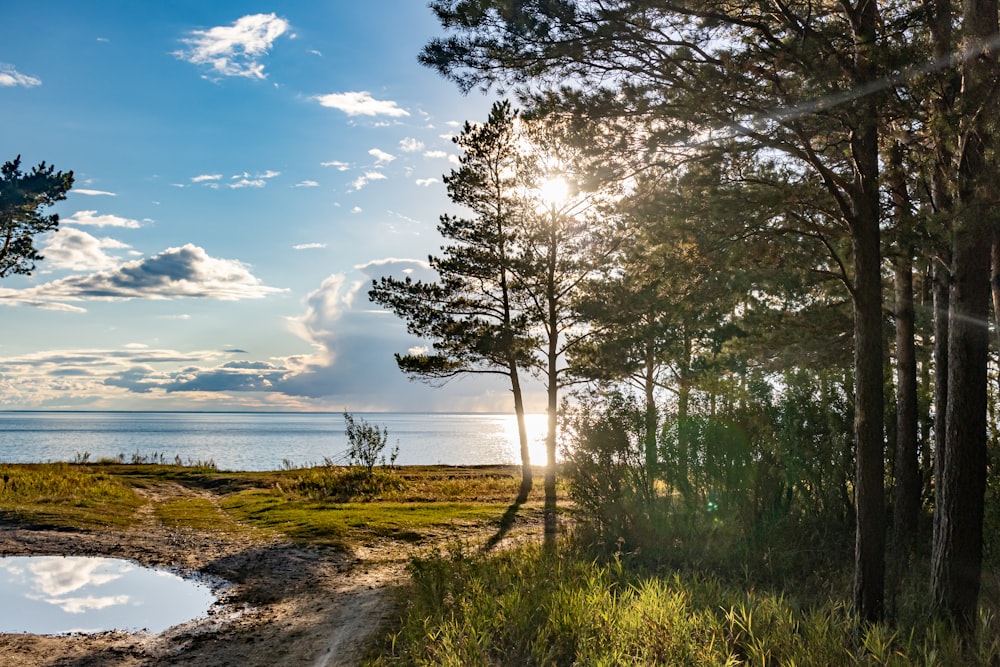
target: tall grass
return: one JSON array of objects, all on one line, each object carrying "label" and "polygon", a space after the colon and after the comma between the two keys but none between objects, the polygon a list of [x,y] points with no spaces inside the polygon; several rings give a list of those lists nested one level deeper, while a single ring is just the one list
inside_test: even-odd
[{"label": "tall grass", "polygon": [[374,665],[939,665],[1000,665],[1000,625],[992,614],[983,612],[976,638],[964,643],[944,625],[932,625],[906,630],[860,623],[845,601],[831,601],[805,608],[782,595],[743,589],[711,576],[675,573],[661,577],[637,574],[618,557],[604,564],[586,559],[579,551],[568,547],[558,552],[535,546],[523,546],[508,552],[490,555],[471,555],[460,547],[413,561],[411,585],[404,595],[402,626],[386,640],[384,654],[370,661]]},{"label": "tall grass", "polygon": [[110,475],[63,463],[27,465],[0,465],[0,510],[8,518],[19,522],[58,527],[91,527],[128,524],[132,519],[134,512],[143,502],[135,491]]}]

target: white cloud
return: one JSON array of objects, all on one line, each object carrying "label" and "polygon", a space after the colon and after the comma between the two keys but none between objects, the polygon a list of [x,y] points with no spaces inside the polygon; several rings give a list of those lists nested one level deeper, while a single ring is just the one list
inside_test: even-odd
[{"label": "white cloud", "polygon": [[247,266],[238,260],[220,259],[209,256],[203,248],[190,244],[177,248],[171,248],[151,257],[127,262],[113,269],[80,276],[72,276],[22,290],[0,288],[0,305],[36,305],[40,302],[86,300],[202,298],[224,300],[256,299],[287,290],[265,286],[250,272]]},{"label": "white cloud", "polygon": [[360,214],[363,210],[360,206],[355,206],[351,209],[351,213],[356,214]]},{"label": "white cloud", "polygon": [[292,248],[296,250],[313,249],[321,249],[327,247],[327,243],[306,243],[302,244],[293,245]]},{"label": "white cloud", "polygon": [[314,97],[322,106],[337,109],[351,116],[362,115],[369,116],[384,115],[392,117],[405,117],[410,115],[408,111],[399,107],[396,102],[376,100],[366,91],[334,93]]},{"label": "white cloud", "polygon": [[415,181],[416,185],[424,187],[427,187],[435,183],[439,182],[437,178],[422,178]]},{"label": "white cloud", "polygon": [[322,162],[320,166],[327,167],[335,167],[339,171],[345,171],[350,168],[350,164],[340,161],[330,161],[326,162]]},{"label": "white cloud", "polygon": [[50,598],[45,601],[61,608],[63,612],[73,614],[85,613],[90,610],[100,610],[111,606],[126,605],[130,600],[129,595],[117,595],[115,596],[94,596],[63,598]]},{"label": "white cloud", "polygon": [[62,224],[84,225],[102,227],[116,227],[132,229],[136,229],[141,226],[139,221],[118,216],[112,215],[97,215],[95,210],[81,210],[68,217],[61,218]]},{"label": "white cloud", "polygon": [[396,159],[395,156],[379,149],[374,148],[368,151],[369,155],[372,155],[376,160],[376,164],[390,163]]},{"label": "white cloud", "polygon": [[256,174],[252,177],[248,172],[232,176],[230,181],[233,181],[226,186],[232,189],[237,189],[249,187],[256,188],[262,188],[266,186],[268,180],[277,176],[282,172],[267,170],[265,172]]},{"label": "white cloud", "polygon": [[222,176],[221,174],[203,174],[191,178],[191,182],[197,183],[217,181],[221,180]]},{"label": "white cloud", "polygon": [[357,178],[351,184],[352,189],[356,191],[361,189],[367,185],[370,182],[374,180],[384,180],[388,178],[382,172],[366,172],[365,174]]},{"label": "white cloud", "polygon": [[233,182],[226,186],[232,189],[237,189],[249,187],[256,188],[262,188],[266,186],[266,181],[262,179],[250,179],[244,178],[240,180]]},{"label": "white cloud", "polygon": [[400,149],[405,152],[417,152],[422,151],[425,147],[424,143],[414,138],[407,137],[401,140],[399,144]]},{"label": "white cloud", "polygon": [[83,195],[90,196],[117,196],[116,193],[106,191],[86,189],[80,188],[74,188],[70,190],[70,193]]},{"label": "white cloud", "polygon": [[52,234],[42,253],[45,258],[44,266],[75,271],[97,271],[109,269],[117,265],[120,260],[104,252],[107,248],[117,250],[131,248],[126,244],[108,237],[99,239],[83,231],[69,227],[62,227]]},{"label": "white cloud", "polygon": [[305,180],[295,184],[294,187],[319,187],[319,182],[312,180]]},{"label": "white cloud", "polygon": [[271,13],[244,16],[228,26],[218,26],[205,30],[191,31],[190,36],[181,40],[188,48],[174,53],[179,57],[195,65],[208,66],[214,74],[224,76],[236,76],[260,79],[266,78],[263,65],[258,59],[266,54],[278,38],[289,30],[288,21]]},{"label": "white cloud", "polygon": [[426,158],[435,159],[443,159],[448,157],[448,153],[442,150],[432,150],[431,151],[427,151],[422,155]]},{"label": "white cloud", "polygon": [[95,559],[75,557],[66,558],[44,557],[30,565],[29,569],[34,576],[33,587],[48,596],[62,596],[87,586],[100,586],[120,578],[121,573],[101,573],[96,571],[105,565],[103,559]]},{"label": "white cloud", "polygon": [[16,86],[27,87],[39,86],[42,82],[37,77],[21,74],[11,65],[0,63],[0,87],[12,87]]}]

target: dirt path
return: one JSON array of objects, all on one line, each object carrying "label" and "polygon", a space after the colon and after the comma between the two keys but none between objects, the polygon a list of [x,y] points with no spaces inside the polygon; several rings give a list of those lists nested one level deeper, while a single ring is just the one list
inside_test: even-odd
[{"label": "dirt path", "polygon": [[297,545],[247,530],[231,534],[165,527],[155,514],[155,506],[170,500],[196,495],[218,502],[210,492],[194,490],[174,484],[165,484],[143,491],[150,501],[143,507],[140,522],[127,531],[104,530],[92,533],[34,530],[0,525],[0,556],[25,555],[88,555],[126,558],[150,566],[165,567],[182,574],[207,577],[221,599],[207,617],[178,626],[157,635],[119,632],[74,636],[0,635],[0,667],[29,665],[69,667],[155,665],[241,666],[304,665],[331,667],[356,664],[371,640],[370,636],[392,612],[393,589],[404,580],[408,549],[388,543],[348,556],[329,549]]}]

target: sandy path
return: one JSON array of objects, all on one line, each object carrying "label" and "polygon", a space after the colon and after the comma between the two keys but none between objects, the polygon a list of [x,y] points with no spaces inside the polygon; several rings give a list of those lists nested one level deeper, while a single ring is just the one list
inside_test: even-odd
[{"label": "sandy path", "polygon": [[406,550],[386,543],[352,558],[329,549],[299,546],[260,534],[240,532],[240,537],[185,529],[172,531],[156,519],[154,504],[194,494],[217,502],[213,494],[166,483],[143,492],[153,501],[143,508],[140,523],[126,531],[103,530],[95,533],[36,530],[0,525],[0,556],[74,554],[127,558],[149,566],[167,567],[180,573],[207,576],[213,581],[221,600],[208,616],[157,634],[113,632],[78,636],[0,635],[0,666],[68,666],[198,665],[202,667],[296,665],[336,666],[356,664],[375,631],[392,611],[393,590],[405,577]]}]

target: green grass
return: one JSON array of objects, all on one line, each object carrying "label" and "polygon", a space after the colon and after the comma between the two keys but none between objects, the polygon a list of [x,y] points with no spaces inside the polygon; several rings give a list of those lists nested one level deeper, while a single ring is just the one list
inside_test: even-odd
[{"label": "green grass", "polygon": [[488,503],[410,502],[356,502],[342,503],[290,497],[276,490],[257,490],[235,493],[223,501],[222,507],[238,520],[265,529],[278,531],[295,540],[326,544],[346,549],[374,538],[387,538],[417,543],[443,532],[458,535],[463,526],[499,523],[506,507]]},{"label": "green grass", "polygon": [[155,509],[156,516],[164,525],[173,528],[183,528],[201,531],[219,532],[232,535],[245,531],[232,516],[222,511],[208,499],[200,498],[184,498],[167,501],[158,505]]},{"label": "green grass", "polygon": [[93,529],[105,526],[126,526],[134,520],[135,512],[143,503],[141,497],[128,485],[109,474],[63,463],[0,466],[0,514],[6,520],[39,527]]},{"label": "green grass", "polygon": [[558,551],[530,545],[499,554],[471,556],[458,549],[413,561],[411,586],[401,595],[402,625],[385,639],[382,654],[368,660],[368,665],[692,665],[941,665],[1000,665],[1000,625],[994,615],[984,611],[976,638],[964,644],[945,625],[924,625],[905,630],[859,623],[846,601],[832,600],[807,608],[781,595],[727,584],[712,576],[676,573],[658,576],[637,574],[617,559],[603,565],[587,559],[570,545],[561,543]]}]

